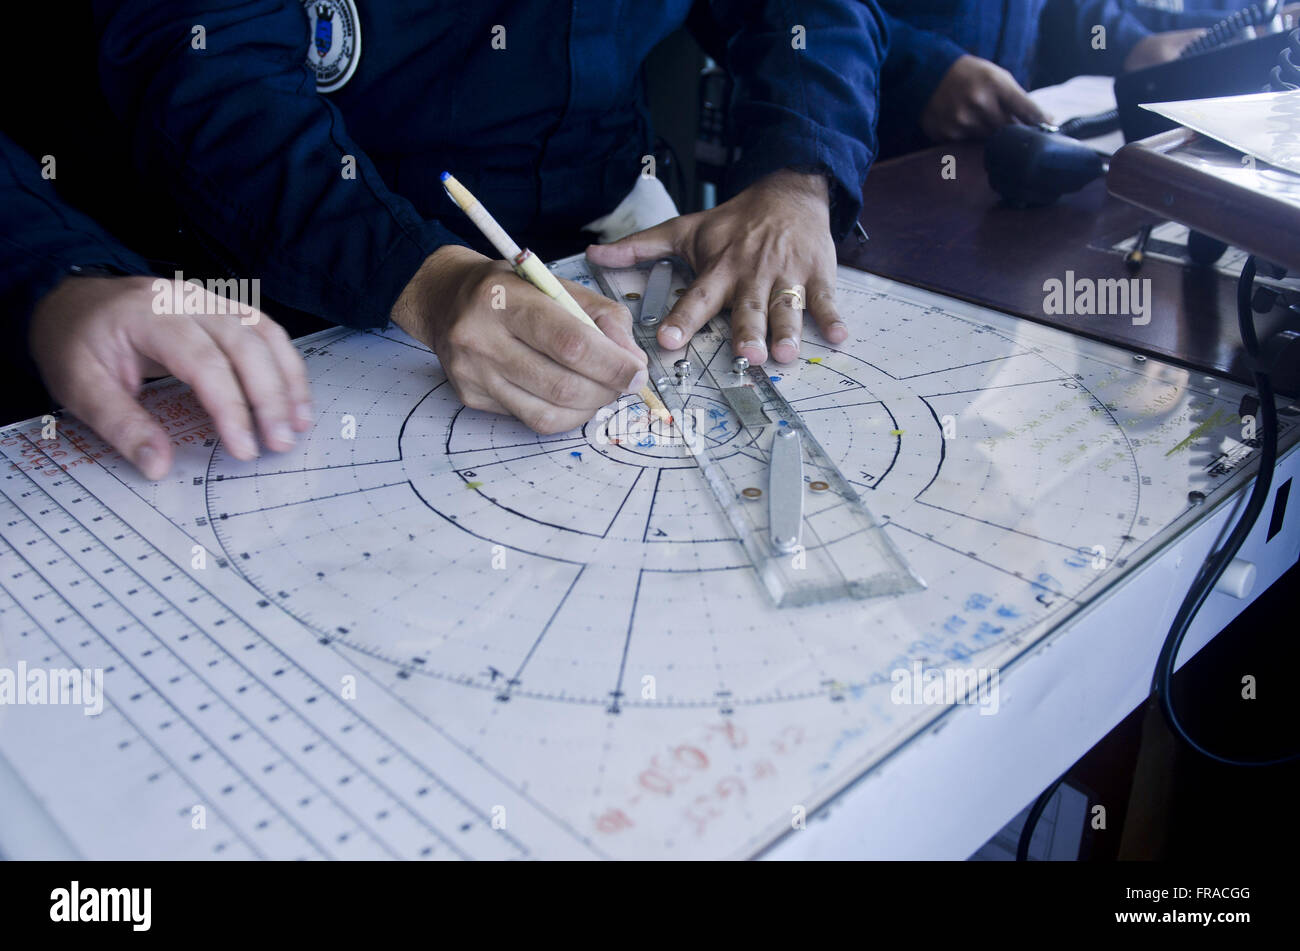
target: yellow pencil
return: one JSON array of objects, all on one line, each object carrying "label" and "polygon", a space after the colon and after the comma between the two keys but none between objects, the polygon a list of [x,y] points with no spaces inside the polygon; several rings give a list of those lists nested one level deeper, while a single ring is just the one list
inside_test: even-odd
[{"label": "yellow pencil", "polygon": [[[516,273],[553,299],[572,315],[594,328],[600,329],[554,274],[529,250],[520,248],[473,195],[447,171],[441,174],[441,180],[449,196],[462,210],[504,258],[511,263]],[[671,416],[652,386],[648,383],[638,393],[654,417],[672,422]]]}]

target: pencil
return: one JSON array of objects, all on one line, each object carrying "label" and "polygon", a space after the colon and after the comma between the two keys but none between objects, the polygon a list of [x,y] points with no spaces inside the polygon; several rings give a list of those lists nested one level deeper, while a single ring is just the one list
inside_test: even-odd
[{"label": "pencil", "polygon": [[[572,315],[597,330],[597,325],[555,275],[529,250],[520,248],[478,200],[449,172],[443,171],[441,180],[449,196],[505,259],[511,263],[516,273],[553,299]],[[672,422],[672,417],[652,386],[648,382],[638,393],[653,417]]]}]

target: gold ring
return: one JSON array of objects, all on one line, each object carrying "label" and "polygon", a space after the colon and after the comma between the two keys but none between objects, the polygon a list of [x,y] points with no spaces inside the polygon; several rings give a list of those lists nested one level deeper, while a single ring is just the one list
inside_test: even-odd
[{"label": "gold ring", "polygon": [[774,306],[782,297],[789,296],[792,298],[791,306],[796,310],[801,310],[805,309],[804,287],[801,285],[795,285],[790,287],[783,289],[774,294],[770,300],[769,307]]}]

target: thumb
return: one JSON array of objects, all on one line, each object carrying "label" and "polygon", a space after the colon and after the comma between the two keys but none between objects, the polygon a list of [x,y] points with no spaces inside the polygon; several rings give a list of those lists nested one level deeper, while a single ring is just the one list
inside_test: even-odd
[{"label": "thumb", "polygon": [[121,381],[115,378],[100,364],[92,363],[79,376],[76,389],[67,401],[67,409],[86,423],[136,466],[146,478],[155,481],[164,477],[171,468],[172,449],[166,433]]},{"label": "thumb", "polygon": [[588,260],[600,267],[630,267],[643,261],[659,258],[677,253],[679,235],[683,218],[679,216],[606,245],[591,245],[585,250]]}]

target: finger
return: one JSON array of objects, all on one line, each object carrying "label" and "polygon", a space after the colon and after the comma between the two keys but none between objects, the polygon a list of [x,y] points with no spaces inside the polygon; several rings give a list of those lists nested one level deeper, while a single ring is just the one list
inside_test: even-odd
[{"label": "finger", "polygon": [[251,415],[235,373],[222,349],[190,319],[173,318],[155,322],[152,331],[139,342],[139,349],[143,355],[158,362],[179,379],[192,387],[204,408],[210,414],[220,437],[234,458],[247,461],[258,457],[257,442],[253,434]]},{"label": "finger", "polygon": [[549,403],[503,377],[499,377],[490,384],[488,390],[491,397],[510,414],[539,434],[546,435],[567,432],[583,425],[594,415],[596,409],[576,409],[557,406]]},{"label": "finger", "polygon": [[[499,375],[540,400],[558,409],[579,410],[593,413],[599,408],[618,399],[625,389],[603,385],[560,364],[516,339],[505,341],[499,350],[497,363]],[[489,385],[489,392],[494,392]]]},{"label": "finger", "polygon": [[155,481],[164,477],[171,468],[173,452],[167,434],[152,416],[143,408],[134,395],[97,362],[88,361],[74,379],[73,388],[67,401],[67,409],[86,423],[136,466],[145,478]]},{"label": "finger", "polygon": [[630,353],[644,365],[644,352],[637,343],[633,332],[632,315],[625,305],[611,300],[582,285],[565,281],[568,288],[587,314],[592,317],[605,335]]},{"label": "finger", "polygon": [[519,305],[508,312],[508,325],[510,333],[534,350],[546,355],[562,366],[612,390],[625,393],[638,373],[644,369],[644,360],[609,338],[598,327],[592,327],[581,321],[539,291],[530,287],[520,288]]},{"label": "finger", "polygon": [[767,346],[768,302],[773,287],[769,281],[753,278],[744,280],[739,284],[731,302],[730,324],[735,355],[745,357],[753,365],[760,365],[767,360]]},{"label": "finger", "polygon": [[265,315],[256,325],[263,339],[267,344],[285,382],[291,403],[292,415],[291,424],[296,431],[303,432],[310,428],[313,422],[310,387],[305,363],[300,352],[282,326]]},{"label": "finger", "polygon": [[295,439],[290,422],[293,412],[287,384],[274,357],[262,336],[251,326],[223,318],[206,318],[199,324],[224,352],[253,411],[265,444],[275,451],[286,451],[293,447]]},{"label": "finger", "polygon": [[974,137],[981,138],[986,137],[1010,122],[1009,116],[1004,112],[996,94],[981,90],[975,96],[969,119],[969,132]]},{"label": "finger", "polygon": [[1003,110],[1010,116],[1024,123],[1031,125],[1049,121],[1049,116],[1025,92],[1016,82],[1012,81],[1001,87],[999,97]]},{"label": "finger", "polygon": [[848,338],[848,328],[840,316],[834,303],[835,293],[834,278],[820,277],[809,281],[807,288],[806,305],[823,338],[833,345],[838,345]]},{"label": "finger", "polygon": [[678,253],[679,238],[690,226],[689,219],[694,216],[680,216],[606,245],[591,245],[586,250],[586,257],[594,264],[604,267],[630,267],[643,261],[664,257]]},{"label": "finger", "polygon": [[676,350],[685,346],[694,333],[720,311],[729,299],[733,288],[733,280],[727,275],[716,270],[699,276],[676,302],[657,333],[658,343],[667,350]]},{"label": "finger", "polygon": [[802,330],[803,302],[802,297],[806,294],[806,290],[802,285],[788,284],[778,284],[773,287],[774,295],[785,289],[793,289],[799,292],[800,297],[790,294],[783,294],[778,298],[774,298],[769,308],[768,317],[772,342],[772,355],[779,363],[791,363],[798,357],[800,339]]}]

